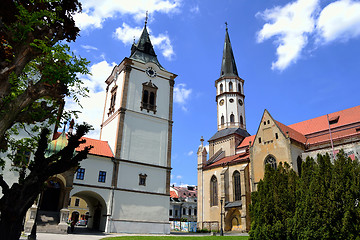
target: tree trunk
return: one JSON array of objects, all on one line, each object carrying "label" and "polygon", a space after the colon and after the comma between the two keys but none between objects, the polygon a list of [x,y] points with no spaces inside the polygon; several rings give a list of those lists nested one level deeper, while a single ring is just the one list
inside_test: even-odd
[{"label": "tree trunk", "polygon": [[[22,225],[23,219],[25,216],[25,214],[20,214],[16,215],[13,211],[9,212],[7,210],[3,210],[1,214],[0,227],[0,238],[3,240],[18,240],[20,237],[22,229]],[[15,207],[17,206],[5,206],[5,209],[10,209]]]}]

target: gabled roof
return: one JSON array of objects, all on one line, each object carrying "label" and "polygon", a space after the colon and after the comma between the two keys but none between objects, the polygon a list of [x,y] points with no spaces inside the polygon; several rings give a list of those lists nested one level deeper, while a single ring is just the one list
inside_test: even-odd
[{"label": "gabled roof", "polygon": [[[328,131],[329,127],[327,118],[327,114],[319,117],[311,119],[301,122],[290,125],[288,126],[304,135],[311,134],[317,132],[324,131]],[[350,108],[346,109],[336,112],[329,114],[329,120],[336,119],[338,116],[338,120],[335,124],[330,124],[331,129],[360,121],[360,105]]]},{"label": "gabled roof", "polygon": [[224,44],[223,55],[221,69],[220,77],[226,77],[231,76],[229,77],[237,76],[238,78],[238,74],[236,65],[233,52],[232,49],[228,32],[228,28],[226,27],[225,41]]},{"label": "gabled roof", "polygon": [[138,60],[145,63],[150,62],[155,63],[160,69],[165,70],[161,65],[158,60],[156,55],[152,44],[150,40],[149,34],[145,25],[142,33],[137,43],[132,45],[130,59]]},{"label": "gabled roof", "polygon": [[275,120],[274,120],[276,124],[280,129],[285,136],[289,135],[290,139],[292,139],[300,143],[306,144],[307,138],[302,134],[291,128],[290,127],[283,124]]}]

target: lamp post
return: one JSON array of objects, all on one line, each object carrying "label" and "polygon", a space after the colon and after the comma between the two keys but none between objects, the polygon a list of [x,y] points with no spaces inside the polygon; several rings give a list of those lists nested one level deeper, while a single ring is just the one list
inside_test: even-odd
[{"label": "lamp post", "polygon": [[221,225],[220,232],[220,236],[223,236],[223,223],[222,218],[223,214],[222,210],[223,210],[222,206],[223,202],[223,199],[220,199],[221,209],[220,215]]}]

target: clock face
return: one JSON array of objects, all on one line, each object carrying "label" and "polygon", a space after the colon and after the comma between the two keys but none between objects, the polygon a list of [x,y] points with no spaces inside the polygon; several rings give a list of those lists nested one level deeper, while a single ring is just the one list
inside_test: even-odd
[{"label": "clock face", "polygon": [[238,100],[238,101],[241,106],[243,105],[243,103],[241,99]]},{"label": "clock face", "polygon": [[221,107],[224,103],[224,100],[222,100],[224,99],[220,100],[219,104],[220,104]]},{"label": "clock face", "polygon": [[156,72],[152,67],[148,67],[146,70],[146,72],[148,76],[153,78],[154,77],[156,76]]}]

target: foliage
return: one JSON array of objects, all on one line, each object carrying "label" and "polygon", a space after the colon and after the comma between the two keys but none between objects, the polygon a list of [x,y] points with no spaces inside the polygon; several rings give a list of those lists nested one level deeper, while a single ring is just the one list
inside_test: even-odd
[{"label": "foliage", "polygon": [[318,155],[317,160],[308,157],[302,164],[302,173],[300,177],[287,165],[281,166],[275,170],[267,165],[264,178],[258,185],[258,191],[253,193],[252,198],[252,203],[250,207],[251,221],[250,239],[360,239],[359,235],[360,225],[360,210],[359,206],[360,192],[360,166],[358,160],[353,161],[345,155],[341,150],[334,162],[332,162],[328,154],[324,156]]}]

